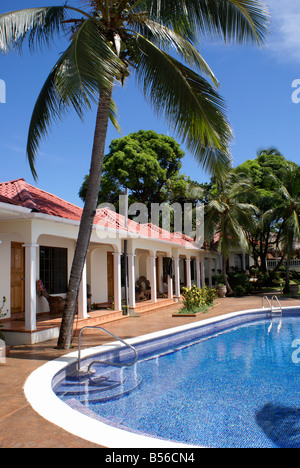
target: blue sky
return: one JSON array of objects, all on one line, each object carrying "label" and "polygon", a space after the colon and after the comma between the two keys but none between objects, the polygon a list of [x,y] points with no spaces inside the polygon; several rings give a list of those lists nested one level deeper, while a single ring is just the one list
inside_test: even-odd
[{"label": "blue sky", "polygon": [[[300,2],[293,0],[270,0],[265,2],[269,5],[272,16],[271,31],[266,48],[260,49],[254,47],[226,46],[219,43],[204,43],[200,50],[221,83],[220,92],[227,104],[228,114],[235,136],[230,149],[235,167],[246,160],[255,158],[257,149],[272,146],[277,147],[287,158],[300,164],[299,139],[300,129],[300,104],[292,103],[292,82],[300,77]],[[64,40],[57,40],[51,48],[32,55],[25,49],[21,56],[13,54],[0,56],[0,79],[6,82],[6,104],[0,104],[0,130],[1,182],[24,177],[26,181],[78,205],[82,204],[78,196],[78,191],[84,176],[89,170],[95,121],[95,109],[87,114],[83,123],[73,112],[69,114],[61,121],[54,125],[41,146],[37,163],[38,181],[34,183],[26,158],[25,152],[28,128],[34,103],[45,80],[65,45]],[[117,88],[114,98],[119,110],[119,119],[123,135],[142,129],[150,129],[176,137],[171,128],[167,127],[162,120],[157,119],[137,88],[133,76],[126,84],[125,89]],[[23,8],[64,4],[59,0],[1,0],[0,13]],[[193,179],[201,182],[210,180],[210,175],[203,171],[190,153],[186,152],[182,171]],[[111,140],[120,136],[111,125],[108,133],[107,148]],[[78,0],[72,0],[70,4],[76,5]]]}]

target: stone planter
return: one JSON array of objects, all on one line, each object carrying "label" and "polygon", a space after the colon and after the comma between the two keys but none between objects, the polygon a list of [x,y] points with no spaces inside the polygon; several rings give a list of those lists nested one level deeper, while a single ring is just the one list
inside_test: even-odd
[{"label": "stone planter", "polygon": [[227,289],[228,288],[224,285],[219,285],[218,288],[218,296],[222,298],[226,297]]},{"label": "stone planter", "polygon": [[6,347],[5,340],[4,342],[1,338],[0,340],[0,364],[5,364],[6,362],[6,357],[8,357],[10,349],[7,345]]},{"label": "stone planter", "polygon": [[290,292],[292,297],[294,298],[298,298],[299,286],[298,284],[294,284],[290,285]]},{"label": "stone planter", "polygon": [[182,317],[180,318],[187,317],[196,317],[201,316],[205,313],[203,312],[198,312],[196,313],[174,313],[173,312],[172,317]]}]

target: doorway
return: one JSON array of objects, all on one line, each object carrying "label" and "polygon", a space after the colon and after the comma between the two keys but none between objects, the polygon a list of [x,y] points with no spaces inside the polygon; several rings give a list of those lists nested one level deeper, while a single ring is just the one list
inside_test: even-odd
[{"label": "doorway", "polygon": [[25,314],[25,250],[22,243],[11,242],[11,314]]}]

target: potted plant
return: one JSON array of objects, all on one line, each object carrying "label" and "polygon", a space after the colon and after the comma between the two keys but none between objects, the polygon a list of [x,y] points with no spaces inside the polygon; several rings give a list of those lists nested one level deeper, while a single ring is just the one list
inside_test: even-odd
[{"label": "potted plant", "polygon": [[290,292],[292,297],[294,298],[298,298],[299,286],[297,283],[291,282],[289,288],[290,286]]},{"label": "potted plant", "polygon": [[218,282],[218,289],[217,287],[219,297],[224,298],[226,296],[227,292],[227,288],[224,282]]}]

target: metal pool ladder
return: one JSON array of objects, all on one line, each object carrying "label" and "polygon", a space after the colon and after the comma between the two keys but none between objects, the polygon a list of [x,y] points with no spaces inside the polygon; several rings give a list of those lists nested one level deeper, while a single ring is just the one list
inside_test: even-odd
[{"label": "metal pool ladder", "polygon": [[[266,299],[269,305],[270,310],[271,314],[271,318],[273,316],[282,317],[282,307],[278,298],[276,295],[272,296],[271,302],[271,304],[268,297],[266,296],[263,297],[262,304],[263,308],[265,308],[264,305],[264,300]],[[274,300],[276,301],[276,305],[274,307]]]},{"label": "metal pool ladder", "polygon": [[89,364],[87,372],[89,373],[90,369],[93,364],[98,363],[112,366],[121,368],[122,367],[128,367],[132,366],[136,363],[138,359],[138,355],[136,349],[124,340],[105,329],[101,327],[97,326],[87,326],[83,328],[82,328],[79,335],[79,339],[78,360],[78,367],[77,371],[81,373],[81,337],[84,330],[89,329],[97,329],[102,331],[108,334],[122,343],[131,349],[134,353],[135,357],[133,361],[129,363],[117,363],[109,361],[105,361],[97,360],[93,361]]}]

